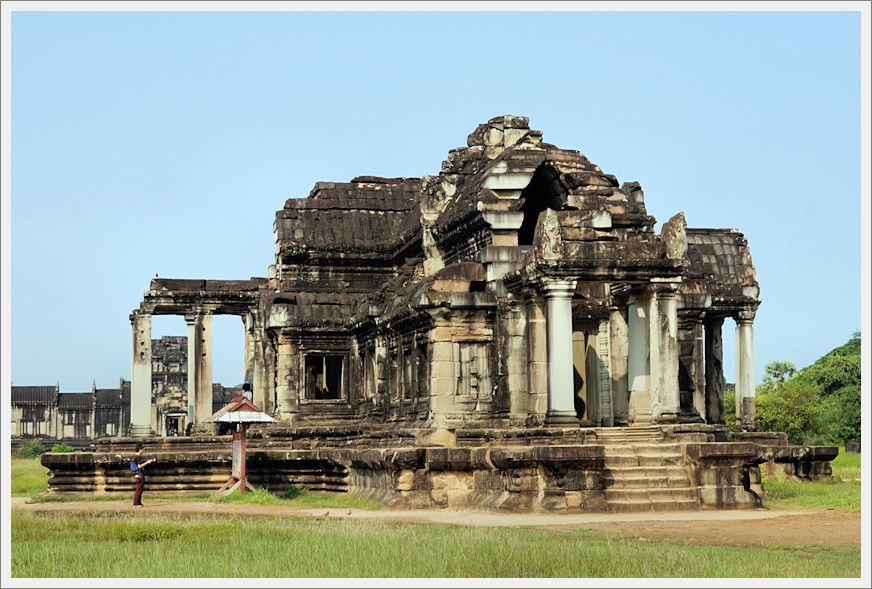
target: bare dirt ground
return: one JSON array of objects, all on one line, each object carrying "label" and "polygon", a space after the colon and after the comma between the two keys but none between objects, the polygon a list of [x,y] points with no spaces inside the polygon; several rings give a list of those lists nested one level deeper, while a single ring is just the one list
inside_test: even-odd
[{"label": "bare dirt ground", "polygon": [[233,514],[255,516],[306,517],[322,519],[348,519],[410,524],[446,524],[491,527],[531,527],[554,530],[572,530],[587,529],[615,533],[634,539],[676,539],[712,544],[751,545],[781,545],[785,544],[859,546],[861,538],[861,515],[832,510],[772,511],[763,509],[755,510],[602,514],[504,514],[485,512],[438,510],[390,511],[371,511],[352,509],[300,509],[284,506],[232,504],[156,500],[142,508],[134,508],[127,502],[118,501],[31,503],[25,498],[12,498],[12,508],[34,511],[65,512],[108,512],[142,514],[155,513],[200,514]]}]

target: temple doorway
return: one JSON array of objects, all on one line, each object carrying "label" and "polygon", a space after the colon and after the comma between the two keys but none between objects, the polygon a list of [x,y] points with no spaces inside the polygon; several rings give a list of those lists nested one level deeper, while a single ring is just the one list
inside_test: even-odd
[{"label": "temple doorway", "polygon": [[174,415],[167,415],[165,419],[164,435],[168,436],[176,436],[184,434],[185,414],[176,414]]}]

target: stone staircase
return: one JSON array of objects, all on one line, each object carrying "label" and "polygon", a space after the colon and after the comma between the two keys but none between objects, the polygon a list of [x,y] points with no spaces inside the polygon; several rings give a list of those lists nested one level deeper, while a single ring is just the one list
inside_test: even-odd
[{"label": "stone staircase", "polygon": [[609,510],[617,512],[663,511],[683,511],[700,509],[700,503],[684,468],[680,444],[666,441],[659,426],[603,429],[597,431],[598,442],[604,446],[604,494]]}]

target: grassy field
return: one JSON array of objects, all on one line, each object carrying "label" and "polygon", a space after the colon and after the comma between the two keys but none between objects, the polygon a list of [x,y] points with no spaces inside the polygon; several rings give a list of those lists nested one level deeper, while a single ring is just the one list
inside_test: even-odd
[{"label": "grassy field", "polygon": [[[857,577],[860,573],[859,549],[804,546],[715,546],[694,542],[640,541],[602,532],[493,528],[476,528],[435,525],[395,525],[376,522],[260,517],[162,515],[154,513],[107,514],[96,512],[75,514],[47,513],[17,513],[12,522],[12,575],[20,577],[238,577],[621,577]],[[234,562],[247,563],[243,571]]]},{"label": "grassy field", "polygon": [[[370,521],[262,517],[244,518],[233,515],[192,515],[133,512],[30,512],[14,510],[12,520],[12,574],[16,577],[239,577],[456,577],[460,578],[533,577],[612,577],[616,578],[699,577],[858,577],[860,573],[860,547],[817,545],[813,539],[802,545],[737,546],[708,544],[697,541],[647,540],[588,530],[568,531],[428,525],[404,525]],[[808,483],[783,480],[784,475],[766,480],[766,506],[773,509],[832,508],[858,513],[860,502],[860,455],[842,453],[834,463],[833,481]],[[344,507],[377,510],[378,503],[291,488],[279,496],[261,491],[240,496],[236,494],[219,501],[305,507]],[[47,486],[45,469],[35,460],[12,460],[12,495],[39,498]],[[146,499],[206,501],[208,494],[146,493]],[[113,494],[92,499],[129,499],[132,494]],[[237,559],[247,563],[244,573],[230,564]]]},{"label": "grassy field", "polygon": [[[290,487],[281,493],[275,494],[260,490],[242,495],[236,492],[229,496],[214,500],[223,503],[239,503],[269,505],[282,505],[300,508],[347,508],[377,510],[380,506],[379,502],[329,493],[312,492],[300,487]],[[38,458],[32,459],[12,459],[12,476],[11,495],[27,497],[36,502],[101,501],[126,500],[132,498],[133,483],[129,493],[109,493],[98,495],[75,495],[59,497],[44,497],[43,493],[47,490],[47,469],[41,465]],[[193,493],[151,492],[146,489],[144,500],[199,501],[205,501],[213,499],[211,493]]]},{"label": "grassy field", "polygon": [[27,459],[21,459],[13,458],[11,461],[11,496],[23,496],[36,498],[47,490],[47,480],[48,470],[40,464],[39,458]]},{"label": "grassy field", "polygon": [[847,453],[840,447],[840,455],[832,462],[833,478],[824,480],[809,482],[786,479],[782,472],[774,477],[767,477],[764,470],[763,484],[768,496],[764,500],[764,504],[767,508],[780,510],[801,508],[818,509],[833,509],[860,513],[861,497],[860,472],[861,454]]}]

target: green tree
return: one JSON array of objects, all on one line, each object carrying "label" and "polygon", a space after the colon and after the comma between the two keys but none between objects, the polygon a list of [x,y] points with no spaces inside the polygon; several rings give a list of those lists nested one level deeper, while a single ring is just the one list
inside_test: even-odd
[{"label": "green tree", "polygon": [[821,441],[823,423],[822,419],[821,396],[818,388],[811,384],[790,380],[773,389],[767,394],[758,396],[756,402],[756,430],[761,431],[777,431],[786,433],[790,444],[811,444]]},{"label": "green tree", "polygon": [[786,361],[773,361],[766,365],[762,383],[766,384],[783,383],[794,375],[796,371],[796,367],[792,362]]},{"label": "green tree", "polygon": [[841,388],[823,399],[822,419],[826,442],[835,445],[841,445],[850,440],[861,440],[861,398],[859,385],[854,385]]},{"label": "green tree", "polygon": [[859,355],[831,354],[825,356],[801,372],[798,377],[805,381],[819,386],[823,395],[828,396],[847,386],[859,386],[861,378],[861,359]]}]

